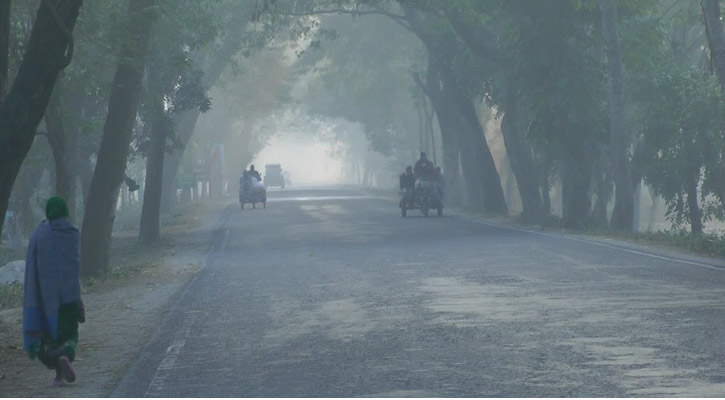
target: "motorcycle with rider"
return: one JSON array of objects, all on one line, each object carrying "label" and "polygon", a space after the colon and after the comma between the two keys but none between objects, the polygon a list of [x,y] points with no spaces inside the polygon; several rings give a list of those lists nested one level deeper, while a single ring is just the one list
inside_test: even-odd
[{"label": "motorcycle with rider", "polygon": [[436,209],[439,217],[443,215],[443,192],[444,188],[440,184],[443,180],[440,172],[440,168],[436,168],[433,163],[429,160],[424,152],[420,152],[420,159],[416,162],[411,175],[410,167],[406,168],[406,173],[401,176],[401,200],[400,204],[401,214],[405,218],[409,209],[420,209],[424,216],[427,217],[431,209]]}]

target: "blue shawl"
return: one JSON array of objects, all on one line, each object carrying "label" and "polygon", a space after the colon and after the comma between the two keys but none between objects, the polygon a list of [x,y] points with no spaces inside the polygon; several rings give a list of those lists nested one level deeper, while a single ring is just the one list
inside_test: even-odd
[{"label": "blue shawl", "polygon": [[30,240],[27,251],[24,285],[23,312],[23,325],[24,347],[27,352],[32,345],[39,342],[41,338],[29,332],[36,332],[49,335],[53,340],[57,340],[58,320],[60,305],[70,303],[81,299],[80,280],[80,243],[79,232],[65,217],[49,221],[43,221],[34,232]]}]

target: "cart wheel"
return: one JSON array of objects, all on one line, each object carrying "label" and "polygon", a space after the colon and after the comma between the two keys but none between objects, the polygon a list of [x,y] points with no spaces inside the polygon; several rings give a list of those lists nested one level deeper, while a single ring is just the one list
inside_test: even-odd
[{"label": "cart wheel", "polygon": [[245,204],[241,203],[240,202],[241,210],[244,210],[244,205]]},{"label": "cart wheel", "polygon": [[441,207],[437,209],[437,214],[440,218],[443,214],[443,208]]}]

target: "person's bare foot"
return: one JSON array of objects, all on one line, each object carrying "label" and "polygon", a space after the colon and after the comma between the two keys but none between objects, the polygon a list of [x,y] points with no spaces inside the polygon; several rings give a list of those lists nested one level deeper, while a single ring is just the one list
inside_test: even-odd
[{"label": "person's bare foot", "polygon": [[69,359],[65,356],[61,356],[58,361],[60,368],[62,372],[62,376],[67,382],[71,383],[76,380],[76,375],[71,363]]},{"label": "person's bare foot", "polygon": [[66,386],[66,383],[63,377],[60,367],[56,367],[56,376],[52,383],[53,388],[54,387],[61,387]]}]

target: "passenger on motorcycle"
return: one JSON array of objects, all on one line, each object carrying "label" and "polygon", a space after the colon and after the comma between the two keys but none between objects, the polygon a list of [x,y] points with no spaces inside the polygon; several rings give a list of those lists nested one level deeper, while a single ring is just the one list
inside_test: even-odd
[{"label": "passenger on motorcycle", "polygon": [[240,179],[240,187],[244,193],[250,191],[253,185],[254,181],[254,179],[247,170],[244,170],[243,173],[242,177]]},{"label": "passenger on motorcycle", "polygon": [[406,200],[409,204],[409,206],[413,206],[415,187],[415,176],[413,173],[413,169],[411,166],[407,166],[405,171],[406,172],[400,175],[400,190],[405,194]]}]

